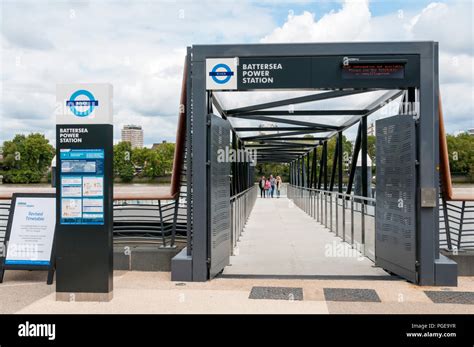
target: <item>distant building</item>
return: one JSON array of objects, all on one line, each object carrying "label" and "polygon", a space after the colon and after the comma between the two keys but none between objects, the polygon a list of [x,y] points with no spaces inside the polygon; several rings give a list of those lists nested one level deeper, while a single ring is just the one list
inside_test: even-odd
[{"label": "distant building", "polygon": [[121,139],[124,143],[126,141],[131,143],[131,145],[132,149],[139,148],[143,148],[143,130],[141,126],[135,125],[126,125],[122,128],[121,135]]},{"label": "distant building", "polygon": [[470,136],[474,136],[474,128],[471,128],[467,130],[467,134],[472,135]]},{"label": "distant building", "polygon": [[375,122],[374,122],[370,124],[367,129],[367,135],[370,136],[375,136],[376,134],[376,129]]}]

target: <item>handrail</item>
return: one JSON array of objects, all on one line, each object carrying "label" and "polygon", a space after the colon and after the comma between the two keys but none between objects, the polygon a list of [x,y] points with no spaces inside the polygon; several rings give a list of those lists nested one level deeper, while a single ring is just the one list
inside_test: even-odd
[{"label": "handrail", "polygon": [[[126,200],[173,200],[176,198],[170,194],[158,194],[153,192],[147,193],[122,193],[114,192],[113,201]],[[22,190],[18,192],[25,193],[50,193],[54,194],[57,190],[54,188],[33,188]],[[11,200],[12,196],[15,192],[0,192],[0,200]]]},{"label": "handrail", "polygon": [[474,194],[465,194],[455,193],[453,190],[452,183],[449,160],[449,156],[446,136],[444,124],[442,107],[441,96],[439,96],[438,102],[439,112],[438,110],[439,120],[439,139],[440,143],[439,146],[440,158],[441,182],[443,198],[447,201],[474,201]]},{"label": "handrail", "polygon": [[237,255],[236,250],[237,244],[243,231],[247,221],[253,208],[255,202],[257,198],[257,185],[254,184],[240,193],[236,194],[230,198],[230,203],[231,225],[230,223],[231,231],[231,235],[230,239],[231,245],[232,255]]},{"label": "handrail", "polygon": [[336,192],[338,191],[333,191],[321,189],[304,187],[291,184],[289,185],[295,188],[307,190],[312,191],[316,191],[322,193],[336,195],[346,198],[364,200],[371,202],[376,202],[375,198],[360,196],[352,194],[342,193]]},{"label": "handrail", "polygon": [[184,163],[184,154],[186,143],[186,120],[187,98],[187,59],[185,59],[183,71],[183,75],[181,89],[179,110],[177,130],[176,135],[176,141],[174,155],[172,175],[171,184],[170,195],[175,198],[179,195],[180,185],[180,178],[182,171]]},{"label": "handrail", "polygon": [[250,187],[241,192],[234,195],[230,197],[230,201],[232,201],[238,198],[246,193],[252,189],[256,187],[256,185],[254,185]]}]

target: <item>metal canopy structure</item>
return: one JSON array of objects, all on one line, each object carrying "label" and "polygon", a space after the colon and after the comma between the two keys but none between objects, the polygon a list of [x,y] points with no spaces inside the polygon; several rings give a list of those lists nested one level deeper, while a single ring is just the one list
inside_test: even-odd
[{"label": "metal canopy structure", "polygon": [[[337,180],[337,190],[343,194],[342,159],[343,132],[358,124],[348,183],[345,194],[351,194],[357,160],[360,154],[362,177],[367,177],[367,117],[398,100],[403,103],[388,115],[406,115],[416,123],[416,144],[412,144],[416,154],[416,191],[409,191],[416,209],[416,224],[412,231],[403,237],[411,239],[413,247],[378,255],[378,264],[421,285],[445,285],[455,281],[451,264],[439,254],[438,206],[429,196],[438,196],[439,179],[438,118],[438,44],[434,42],[375,42],[371,43],[318,43],[296,44],[218,45],[197,45],[187,48],[187,87],[186,91],[188,194],[188,247],[173,259],[172,276],[175,280],[205,281],[218,271],[212,254],[219,253],[218,245],[230,235],[223,216],[211,209],[210,188],[222,183],[219,189],[224,190],[225,177],[232,176],[229,189],[231,196],[241,196],[254,185],[252,165],[248,162],[231,162],[229,174],[210,179],[210,172],[222,172],[212,167],[220,167],[213,151],[228,146],[235,151],[244,150],[257,151],[256,161],[286,163],[290,166],[290,184],[296,187],[316,188],[333,191]],[[223,143],[222,127],[213,126],[215,117],[228,122],[231,130],[231,144]],[[378,242],[405,242],[395,232],[382,231],[377,231]],[[328,177],[328,142],[333,137],[337,138],[331,177]],[[403,252],[409,252],[415,261],[408,272],[400,266]],[[368,182],[362,179],[362,196],[368,197]],[[388,210],[379,218],[387,218],[398,211]],[[225,259],[219,258],[219,266],[225,266]],[[315,154],[321,150],[320,160]],[[386,219],[390,229],[393,223]]]},{"label": "metal canopy structure", "polygon": [[[230,109],[225,109],[217,94],[212,92],[210,96],[212,103],[220,114],[234,124],[234,119],[244,119],[248,121],[258,121],[260,124],[243,126],[233,126],[233,130],[245,149],[257,149],[259,153],[257,157],[260,162],[279,162],[286,163],[291,162],[306,154],[311,152],[326,141],[351,127],[362,119],[377,111],[403,95],[406,91],[400,90],[388,90],[361,109],[342,110],[324,109],[315,109],[319,105],[314,101],[330,100],[358,94],[369,94],[375,90],[368,89],[364,90],[348,90],[326,91],[308,95]],[[312,109],[293,109],[297,105],[306,104],[311,103]],[[331,116],[330,122],[319,122],[317,118]],[[292,109],[288,111],[278,109],[271,110],[278,107],[287,107]],[[248,132],[263,133],[247,137]],[[343,116],[349,115],[348,119],[339,119]],[[274,127],[264,127],[265,124],[270,124]],[[305,116],[305,120],[300,119]]]}]

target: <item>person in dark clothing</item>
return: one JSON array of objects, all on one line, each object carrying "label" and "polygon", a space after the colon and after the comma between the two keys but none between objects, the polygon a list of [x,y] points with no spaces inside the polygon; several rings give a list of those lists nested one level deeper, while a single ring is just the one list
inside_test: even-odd
[{"label": "person in dark clothing", "polygon": [[271,174],[269,179],[271,187],[269,192],[272,199],[274,196],[274,194],[276,182],[275,177],[274,179],[273,174],[272,176]]},{"label": "person in dark clothing", "polygon": [[265,198],[265,186],[266,180],[265,176],[262,176],[259,182],[260,194],[261,198]]}]

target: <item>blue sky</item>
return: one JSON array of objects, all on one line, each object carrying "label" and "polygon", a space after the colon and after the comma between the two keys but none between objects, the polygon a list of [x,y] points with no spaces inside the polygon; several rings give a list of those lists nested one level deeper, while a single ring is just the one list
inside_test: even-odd
[{"label": "blue sky", "polygon": [[199,43],[321,42],[336,41],[369,41],[434,40],[440,42],[440,81],[448,132],[454,132],[474,126],[473,75],[474,71],[472,2],[467,0],[454,1],[364,0],[319,1],[241,0],[185,1],[145,0],[135,1],[113,0],[80,1],[52,0],[39,1],[21,0],[1,0],[1,29],[0,142],[11,138],[14,133],[43,132],[54,142],[54,108],[56,83],[87,82],[108,82],[114,84],[115,138],[119,138],[121,125],[132,123],[144,125],[146,144],[174,139],[182,66],[186,46]]}]

